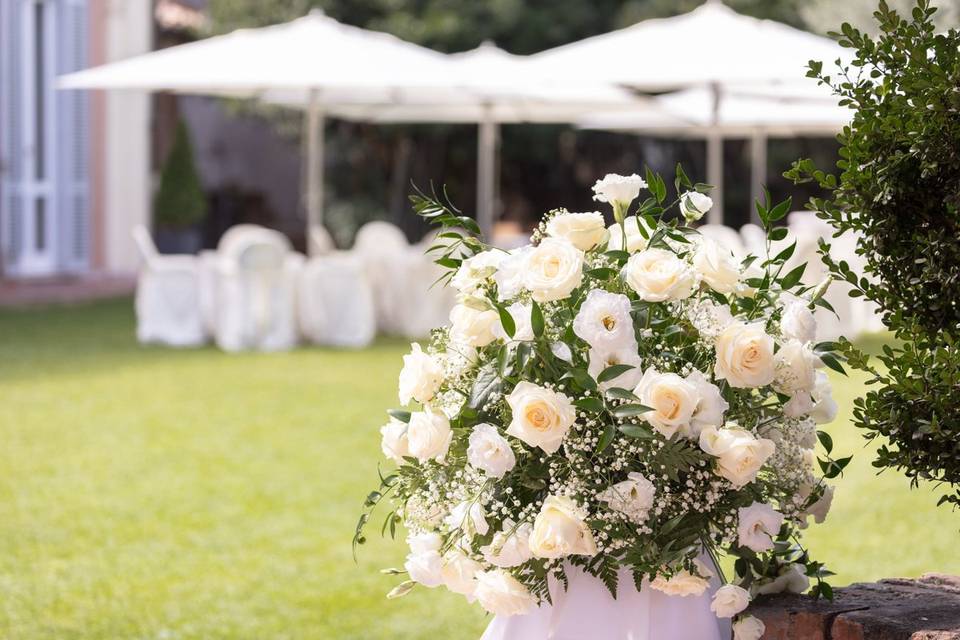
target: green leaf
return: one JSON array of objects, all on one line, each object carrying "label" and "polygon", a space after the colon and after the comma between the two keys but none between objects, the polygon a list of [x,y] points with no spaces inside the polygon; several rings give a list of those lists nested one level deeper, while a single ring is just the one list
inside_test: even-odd
[{"label": "green leaf", "polygon": [[605,426],[597,445],[596,450],[597,454],[603,452],[610,444],[613,440],[616,430],[616,429],[612,423],[605,424]]},{"label": "green leaf", "polygon": [[820,442],[824,448],[827,454],[831,453],[833,447],[833,443],[832,439],[830,435],[824,431],[818,431],[817,436]]},{"label": "green leaf", "polygon": [[782,278],[780,280],[780,285],[785,291],[793,287],[800,282],[806,267],[806,263],[805,262],[792,270]]},{"label": "green leaf", "polygon": [[608,267],[601,267],[583,271],[585,274],[593,278],[600,280],[607,280],[616,275],[617,271]]},{"label": "green leaf", "polygon": [[769,236],[772,241],[780,241],[786,238],[788,234],[788,229],[785,227],[776,227],[770,231]]},{"label": "green leaf", "polygon": [[480,409],[492,393],[501,387],[502,381],[493,365],[488,365],[480,369],[471,391],[469,405],[472,409]]},{"label": "green leaf", "polygon": [[638,403],[636,404],[624,404],[615,408],[610,412],[615,416],[621,418],[639,416],[653,410],[649,407]]},{"label": "green leaf", "polygon": [[596,381],[601,384],[615,379],[621,375],[635,368],[633,365],[619,364],[612,365],[604,369],[597,377]]},{"label": "green leaf", "polygon": [[625,435],[633,438],[642,439],[655,439],[655,434],[650,428],[637,425],[623,425],[618,428]]},{"label": "green leaf", "polygon": [[639,402],[639,399],[633,392],[623,388],[617,387],[607,388],[606,395],[611,398]]},{"label": "green leaf", "polygon": [[516,325],[514,320],[507,309],[503,305],[498,305],[497,309],[500,319],[501,324],[506,334],[512,339],[516,332]]},{"label": "green leaf", "polygon": [[847,375],[844,368],[833,354],[826,353],[822,353],[818,356],[824,364],[831,369],[843,375]]},{"label": "green leaf", "polygon": [[533,333],[536,337],[540,337],[544,334],[545,324],[543,313],[541,307],[536,301],[532,301],[531,310],[531,324]]},{"label": "green leaf", "polygon": [[788,197],[787,199],[776,205],[773,209],[769,211],[768,218],[769,222],[774,222],[783,218],[790,210],[792,206],[792,197]]},{"label": "green leaf", "polygon": [[583,410],[598,413],[604,411],[604,404],[598,397],[588,396],[579,399],[574,402],[575,406]]},{"label": "green leaf", "polygon": [[581,388],[588,390],[592,390],[596,389],[597,385],[593,378],[592,378],[587,371],[581,368],[574,368],[569,371],[568,376],[572,378]]},{"label": "green leaf", "polygon": [[391,409],[387,411],[390,416],[402,422],[407,423],[409,422],[411,416],[411,412],[406,410],[395,409]]}]

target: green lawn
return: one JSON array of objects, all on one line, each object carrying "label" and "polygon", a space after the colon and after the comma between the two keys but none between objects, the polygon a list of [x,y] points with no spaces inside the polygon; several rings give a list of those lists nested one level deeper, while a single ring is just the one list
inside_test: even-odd
[{"label": "green lawn", "polygon": [[[0,637],[22,639],[340,638],[477,638],[484,624],[484,616],[457,596],[423,589],[395,602],[382,597],[397,579],[377,574],[378,568],[401,564],[403,547],[373,534],[354,565],[349,547],[359,505],[375,478],[383,410],[395,403],[395,379],[406,344],[388,340],[360,353],[306,348],[290,354],[226,355],[212,349],[181,351],[136,346],[129,299],[69,309],[0,312]],[[831,519],[808,534],[812,551],[839,572],[836,584],[937,570],[960,573],[960,514],[933,507],[935,496],[929,489],[911,492],[905,480],[891,473],[875,478],[864,451],[841,482]],[[861,449],[861,439],[842,418],[831,429],[840,452]],[[861,387],[856,380],[838,384],[837,399],[845,406]]]}]

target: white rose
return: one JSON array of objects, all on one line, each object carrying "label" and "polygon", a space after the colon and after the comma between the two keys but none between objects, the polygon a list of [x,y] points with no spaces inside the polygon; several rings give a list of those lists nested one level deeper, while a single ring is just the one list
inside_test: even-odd
[{"label": "white rose", "polygon": [[[648,241],[653,232],[649,228],[638,216],[627,216],[624,221],[623,228],[618,222],[608,227],[609,238],[607,246],[608,250],[624,250],[630,253],[634,253],[647,249]],[[624,227],[626,231],[627,238],[626,247],[624,247],[623,236]],[[643,228],[641,232],[641,224]]]},{"label": "white rose", "polygon": [[715,372],[716,376],[727,381],[734,388],[753,388],[765,386],[773,382],[775,372],[774,363],[774,340],[765,332],[762,323],[746,323],[738,322],[728,326],[717,338]]},{"label": "white rose", "polygon": [[530,560],[532,556],[529,546],[529,540],[532,529],[531,523],[524,523],[518,526],[512,521],[508,519],[503,522],[503,529],[495,534],[490,544],[480,548],[480,551],[487,562],[497,567],[506,568],[518,566]]},{"label": "white rose", "polygon": [[471,465],[486,472],[491,477],[500,478],[515,466],[515,456],[508,441],[500,434],[496,427],[485,423],[475,425],[470,435],[467,452],[468,460]]},{"label": "white rose", "polygon": [[586,297],[573,321],[573,329],[576,335],[595,348],[614,349],[635,344],[635,332],[631,312],[631,302],[625,295],[612,293],[598,289],[592,289]]},{"label": "white rose", "polygon": [[650,583],[650,587],[671,596],[679,596],[684,597],[692,595],[698,596],[703,594],[709,586],[709,579],[714,575],[703,562],[698,559],[694,561],[696,568],[696,574],[685,569],[675,573],[672,577],[668,578],[659,575]]},{"label": "white rose", "polygon": [[589,212],[587,213],[563,213],[556,215],[549,220],[546,226],[546,232],[548,236],[567,240],[581,251],[587,251],[602,243],[607,237],[605,222],[602,214],[598,212]]},{"label": "white rose", "polygon": [[528,255],[534,248],[529,245],[509,251],[507,257],[501,262],[497,271],[494,275],[494,279],[497,284],[498,294],[498,300],[503,301],[516,297],[523,288],[524,267]]},{"label": "white rose", "polygon": [[765,626],[763,622],[754,616],[745,616],[736,621],[732,626],[734,640],[760,640],[765,632]]},{"label": "white rose", "polygon": [[441,574],[442,560],[439,551],[442,545],[442,538],[436,533],[421,533],[409,536],[407,539],[411,552],[407,557],[404,566],[408,572],[411,579],[427,587],[432,588],[439,586],[444,581]]},{"label": "white rose", "polygon": [[441,575],[443,582],[447,589],[453,592],[467,596],[471,601],[477,585],[475,578],[477,572],[483,568],[480,564],[457,549],[453,549],[444,555],[441,568]]},{"label": "white rose", "polygon": [[582,281],[583,253],[567,240],[552,238],[546,238],[526,255],[523,276],[524,287],[529,290],[533,299],[540,303],[565,299]]},{"label": "white rose", "polygon": [[455,506],[444,519],[444,523],[452,530],[459,530],[466,535],[478,534],[481,535],[486,535],[489,530],[489,525],[486,520],[483,508],[478,502],[464,501]]},{"label": "white rose", "polygon": [[636,174],[625,176],[614,174],[608,174],[602,179],[598,180],[593,187],[595,200],[613,205],[615,212],[619,211],[621,216],[634,200],[638,197],[640,190],[648,186],[646,182]]},{"label": "white rose", "polygon": [[806,301],[794,296],[784,296],[785,302],[783,306],[780,323],[781,333],[785,338],[805,342],[811,342],[815,340],[817,326],[814,314]]},{"label": "white rose", "polygon": [[792,394],[790,399],[783,404],[783,412],[785,417],[792,418],[799,418],[808,414],[814,409],[814,403],[811,397],[811,394],[805,391],[799,391]]},{"label": "white rose", "polygon": [[516,302],[507,307],[507,310],[514,322],[515,330],[512,339],[507,333],[499,319],[499,313],[497,322],[493,328],[493,333],[496,338],[506,342],[511,341],[530,341],[534,339],[534,335],[532,325],[532,305]]},{"label": "white rose", "polygon": [[452,431],[448,419],[441,413],[429,411],[412,412],[407,428],[407,438],[409,454],[422,462],[433,459],[442,462],[448,450],[452,437]]},{"label": "white rose", "polygon": [[407,424],[398,420],[392,418],[389,422],[381,427],[380,432],[382,436],[381,446],[383,454],[388,458],[393,460],[399,463],[403,463],[403,458],[410,455],[407,437]]},{"label": "white rose", "polygon": [[674,373],[661,373],[650,367],[644,373],[640,381],[633,391],[642,404],[652,409],[641,416],[659,432],[667,437],[671,437],[677,430],[689,427],[691,419],[700,401],[700,396],[695,386]]},{"label": "white rose", "polygon": [[403,356],[403,365],[399,377],[399,399],[401,404],[406,405],[413,399],[422,404],[429,402],[438,390],[443,378],[443,365],[439,358],[423,352],[419,344],[411,343],[412,352]]},{"label": "white rose", "polygon": [[737,262],[730,250],[722,247],[718,242],[706,237],[700,237],[699,246],[693,256],[692,263],[694,268],[704,282],[713,290],[725,295],[733,293],[740,281],[741,275]]},{"label": "white rose", "polygon": [[699,439],[700,432],[707,426],[719,427],[723,424],[724,414],[729,409],[729,404],[722,396],[719,388],[707,380],[704,374],[695,369],[685,377],[686,381],[694,386],[699,396],[699,401],[692,415],[688,427],[682,429],[683,434],[688,438]]},{"label": "white rose", "polygon": [[771,581],[757,587],[756,592],[761,595],[768,594],[773,594],[786,592],[791,593],[805,593],[810,587],[810,579],[805,574],[805,568],[799,564],[791,564],[781,570],[779,576]]},{"label": "white rose", "polygon": [[443,539],[440,533],[424,531],[412,533],[407,536],[407,543],[410,549],[411,553],[425,553],[429,551],[439,551],[443,544]]},{"label": "white rose", "polygon": [[685,299],[692,294],[696,276],[690,266],[671,252],[663,249],[647,249],[631,256],[624,267],[623,274],[626,283],[645,301],[656,302]]},{"label": "white rose", "polygon": [[807,392],[812,391],[816,381],[816,368],[820,363],[820,359],[808,346],[796,340],[790,340],[779,349],[774,357],[775,377],[772,385],[776,391],[789,395],[800,391]]},{"label": "white rose", "polygon": [[680,209],[682,214],[687,221],[694,221],[698,220],[712,208],[713,202],[709,196],[696,191],[687,191],[681,196],[680,203]]},{"label": "white rose", "polygon": [[738,585],[728,584],[719,588],[714,595],[710,607],[717,617],[722,618],[730,618],[741,612],[746,608],[750,601],[750,593]]},{"label": "white rose", "polygon": [[509,254],[499,249],[491,249],[479,253],[463,261],[451,280],[451,285],[461,293],[473,294],[496,272],[498,267]]},{"label": "white rose", "polygon": [[547,496],[535,520],[529,540],[529,548],[533,555],[540,558],[557,558],[573,555],[594,556],[598,551],[592,534],[585,521],[585,513],[567,496]]},{"label": "white rose", "polygon": [[634,388],[640,380],[643,373],[641,367],[642,361],[637,351],[637,346],[635,342],[615,350],[591,349],[589,353],[588,373],[596,380],[601,373],[610,366],[619,365],[628,365],[634,367],[614,378],[598,384],[599,388],[604,391],[613,387],[628,389]]},{"label": "white rose", "polygon": [[450,312],[450,318],[452,325],[450,331],[450,336],[453,341],[474,347],[484,347],[495,339],[493,329],[499,322],[499,314],[495,311],[490,309],[484,310],[479,310],[464,304],[456,304]]},{"label": "white rose", "polygon": [[512,411],[512,420],[506,432],[533,447],[539,447],[544,451],[551,454],[557,451],[576,417],[576,411],[570,399],[565,395],[526,381],[519,382],[506,400]]},{"label": "white rose", "polygon": [[531,610],[536,604],[536,600],[526,587],[507,572],[501,569],[489,571],[478,571],[475,577],[477,585],[474,592],[474,596],[483,608],[490,613],[500,616],[506,616],[521,615]]},{"label": "white rose", "polygon": [[811,395],[814,403],[812,410],[809,413],[810,417],[818,424],[826,424],[833,421],[836,417],[838,412],[838,406],[832,395],[832,391],[828,375],[822,371],[817,371],[815,384]]},{"label": "white rose", "polygon": [[630,472],[626,480],[618,483],[606,489],[596,497],[600,500],[605,502],[614,510],[624,514],[637,524],[643,524],[647,519],[649,512],[652,507],[656,491],[655,486],[644,476],[638,472]]},{"label": "white rose", "polygon": [[755,502],[748,507],[738,509],[738,544],[757,552],[768,551],[774,548],[773,539],[779,532],[784,520],[784,516],[765,503]]},{"label": "white rose", "polygon": [[770,440],[756,438],[750,431],[737,427],[730,427],[719,430],[713,427],[707,427],[700,433],[700,448],[708,454],[718,458],[717,474],[728,480],[738,489],[753,481],[762,466],[775,450],[775,444]]}]

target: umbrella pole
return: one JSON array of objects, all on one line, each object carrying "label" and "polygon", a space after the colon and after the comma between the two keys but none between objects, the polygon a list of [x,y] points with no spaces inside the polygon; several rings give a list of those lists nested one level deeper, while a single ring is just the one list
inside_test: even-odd
[{"label": "umbrella pole", "polygon": [[477,222],[485,239],[489,242],[492,238],[497,179],[496,160],[499,132],[497,123],[492,120],[488,105],[485,109],[485,116],[478,126],[477,211]]},{"label": "umbrella pole", "polygon": [[307,123],[307,178],[306,182],[307,198],[307,227],[306,231],[308,252],[313,253],[311,240],[313,228],[323,225],[324,175],[324,132],[325,118],[320,101],[319,90],[313,89],[310,93],[310,98]]},{"label": "umbrella pole", "polygon": [[768,140],[765,132],[758,129],[752,133],[750,144],[751,166],[751,220],[756,223],[760,221],[753,203],[757,201],[763,202],[764,198],[763,190],[767,179],[767,148]]},{"label": "umbrella pole", "polygon": [[712,115],[712,127],[707,136],[707,182],[714,186],[711,194],[714,203],[707,216],[709,224],[723,224],[724,219],[723,194],[723,138],[719,128],[720,90],[718,83],[711,83],[711,91],[713,100]]}]

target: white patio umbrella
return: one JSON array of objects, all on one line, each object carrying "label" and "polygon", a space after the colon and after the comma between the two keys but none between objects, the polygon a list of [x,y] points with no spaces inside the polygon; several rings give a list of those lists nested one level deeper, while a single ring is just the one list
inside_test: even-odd
[{"label": "white patio umbrella", "polygon": [[784,84],[779,89],[788,96],[796,82],[803,79],[807,62],[812,59],[828,61],[847,57],[835,41],[773,21],[757,19],[739,14],[717,0],[709,0],[689,13],[669,18],[646,20],[630,27],[558,47],[532,56],[533,61],[546,74],[564,73],[572,84],[582,78],[612,83],[648,92],[662,92],[701,87],[709,91],[711,120],[707,132],[708,181],[716,186],[714,207],[710,213],[710,222],[722,222],[722,132],[718,126],[723,102],[730,86]]}]

